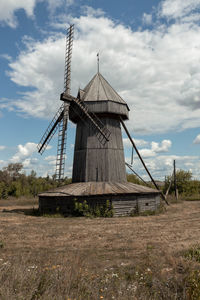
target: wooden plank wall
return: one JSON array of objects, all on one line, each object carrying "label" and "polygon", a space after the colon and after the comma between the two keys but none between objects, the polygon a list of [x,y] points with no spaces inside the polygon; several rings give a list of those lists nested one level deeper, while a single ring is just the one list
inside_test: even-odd
[{"label": "wooden plank wall", "polygon": [[86,104],[90,111],[91,111],[98,114],[99,113],[105,113],[121,115],[123,118],[124,119],[128,119],[129,115],[128,109],[126,104],[117,103],[112,101],[97,101],[91,102],[93,101],[87,101]]},{"label": "wooden plank wall", "polygon": [[109,117],[100,118],[111,133],[110,140],[104,146],[100,143],[95,134],[91,123],[80,120],[77,125],[73,169],[72,182],[104,181],[113,182],[126,182],[126,175],[124,154],[120,121],[117,119],[112,119]]},{"label": "wooden plank wall", "polygon": [[141,194],[135,195],[117,195],[113,195],[111,196],[105,195],[89,197],[85,196],[77,197],[65,196],[53,197],[43,196],[39,197],[39,209],[41,213],[50,212],[55,212],[59,209],[62,213],[70,214],[74,207],[74,203],[75,197],[79,201],[83,202],[86,199],[87,203],[93,207],[98,206],[105,204],[108,199],[112,203],[114,212],[114,217],[123,216],[127,216],[131,215],[135,213],[142,213],[146,211],[154,211],[158,209],[160,205],[160,196],[155,194],[139,195]]}]

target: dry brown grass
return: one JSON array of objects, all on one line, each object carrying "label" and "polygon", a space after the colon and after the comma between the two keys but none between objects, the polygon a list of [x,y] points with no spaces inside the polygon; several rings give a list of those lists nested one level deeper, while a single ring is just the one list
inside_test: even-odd
[{"label": "dry brown grass", "polygon": [[[199,263],[184,258],[183,253],[192,246],[200,242],[200,202],[186,202],[171,205],[164,214],[146,217],[100,218],[91,219],[87,218],[68,218],[36,217],[24,214],[32,208],[34,203],[23,201],[14,202],[12,207],[4,204],[9,200],[2,200],[0,206],[0,299],[82,299],[200,299],[192,291],[193,272],[199,272]],[[197,285],[199,273],[195,273],[197,277]]]},{"label": "dry brown grass", "polygon": [[19,209],[19,206],[23,206],[36,207],[38,206],[38,199],[39,198],[30,196],[31,197],[24,196],[22,196],[18,198],[14,197],[10,197],[7,199],[0,199],[0,210],[2,210],[5,206],[5,208],[10,207],[11,207],[12,210],[16,205]]}]

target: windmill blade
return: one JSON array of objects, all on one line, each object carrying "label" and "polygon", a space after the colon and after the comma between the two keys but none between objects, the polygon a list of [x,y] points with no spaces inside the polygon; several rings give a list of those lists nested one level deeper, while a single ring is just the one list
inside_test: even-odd
[{"label": "windmill blade", "polygon": [[[58,144],[57,150],[56,169],[55,176],[56,180],[60,180],[64,178],[64,172],[66,153],[66,136],[67,126],[69,115],[69,107],[71,100],[72,99],[65,99],[64,102],[63,113],[63,117],[60,121],[59,123]],[[61,94],[61,100],[63,94],[66,95],[70,96],[71,74],[71,63],[72,51],[73,41],[74,25],[70,25],[70,26],[67,31],[66,40],[65,62],[64,79],[64,92],[65,93]]]},{"label": "windmill blade", "polygon": [[78,106],[82,112],[84,116],[86,116],[90,121],[93,125],[93,128],[97,137],[101,144],[105,145],[105,143],[109,141],[110,134],[111,134],[110,132],[105,126],[102,122],[97,116],[97,115],[89,111],[89,110],[85,103],[79,99],[73,97],[73,102],[75,102]]},{"label": "windmill blade", "polygon": [[61,106],[50,123],[47,129],[41,139],[38,145],[37,144],[38,152],[42,155],[45,150],[50,141],[57,130],[59,122],[61,121],[63,117],[64,105],[63,103]]},{"label": "windmill blade", "polygon": [[70,26],[67,31],[66,40],[66,45],[65,60],[65,64],[64,81],[64,91],[66,94],[70,94],[71,76],[71,61],[72,53],[73,39],[74,29],[74,25],[70,25]]},{"label": "windmill blade", "polygon": [[63,117],[59,123],[58,141],[57,154],[56,165],[56,169],[55,176],[56,180],[60,180],[64,178],[65,159],[66,157],[66,144],[67,130],[67,126],[69,115],[69,104],[64,102]]},{"label": "windmill blade", "polygon": [[84,103],[84,102],[70,95],[71,73],[71,63],[72,51],[73,41],[74,29],[74,25],[70,25],[70,26],[67,32],[66,41],[65,65],[64,86],[64,93],[61,94],[61,100],[65,100],[64,101],[69,103],[73,101],[77,104],[84,116],[88,116],[87,117],[91,122],[93,124],[93,128],[97,137],[102,144],[104,144],[109,140],[110,132],[106,129],[104,125],[100,120],[94,113],[90,112]]}]

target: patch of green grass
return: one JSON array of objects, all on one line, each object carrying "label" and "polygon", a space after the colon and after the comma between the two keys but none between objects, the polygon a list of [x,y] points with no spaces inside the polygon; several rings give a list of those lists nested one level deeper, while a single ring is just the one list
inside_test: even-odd
[{"label": "patch of green grass", "polygon": [[195,260],[195,261],[200,263],[200,245],[196,245],[186,251],[184,255],[185,258],[186,256],[186,258],[191,260]]},{"label": "patch of green grass", "polygon": [[46,214],[42,214],[39,216],[50,218],[62,218],[65,216],[63,214],[55,213],[50,214],[44,213]]},{"label": "patch of green grass", "polygon": [[200,195],[195,195],[197,196],[193,195],[192,196],[184,197],[184,201],[200,201]]},{"label": "patch of green grass", "polygon": [[194,300],[199,300],[200,298],[200,271],[198,270],[194,270],[196,271],[191,272],[188,278],[187,283],[188,286],[187,291],[187,299]]},{"label": "patch of green grass", "polygon": [[164,213],[166,210],[165,206],[164,206],[162,202],[159,207],[155,210],[148,210],[141,212],[138,211],[138,209],[133,210],[130,214],[129,216],[133,217],[140,216],[147,216],[158,215]]},{"label": "patch of green grass", "polygon": [[28,215],[41,217],[56,218],[61,218],[65,217],[64,214],[63,214],[58,211],[51,213],[52,212],[46,213],[42,213],[38,210],[40,209],[36,209],[34,208],[30,210],[26,213]]}]

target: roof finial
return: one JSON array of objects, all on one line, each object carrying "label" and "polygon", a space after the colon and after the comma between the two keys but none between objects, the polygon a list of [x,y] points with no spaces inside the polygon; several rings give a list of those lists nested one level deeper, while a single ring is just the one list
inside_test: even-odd
[{"label": "roof finial", "polygon": [[97,54],[97,71],[99,74],[99,51]]}]

